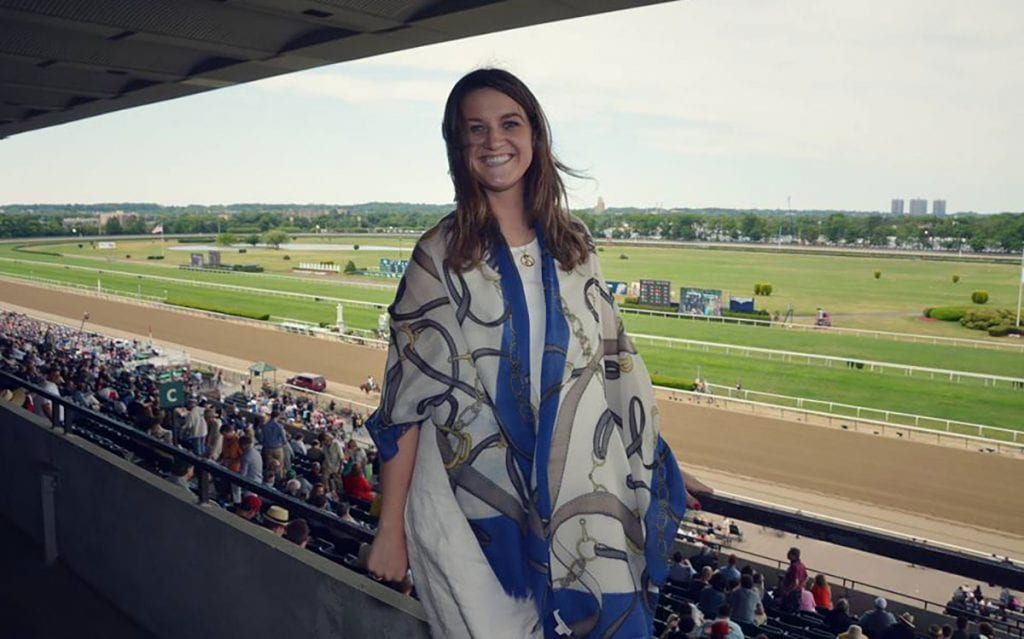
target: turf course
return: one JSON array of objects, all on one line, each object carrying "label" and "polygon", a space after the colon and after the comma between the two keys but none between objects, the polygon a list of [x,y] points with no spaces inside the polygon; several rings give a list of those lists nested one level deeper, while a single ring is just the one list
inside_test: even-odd
[{"label": "turf course", "polygon": [[[625,248],[609,247],[600,254],[607,279],[635,280],[642,276],[672,280],[675,289],[682,285],[725,289],[744,296],[754,281],[771,281],[777,294],[757,301],[759,306],[783,311],[791,300],[798,312],[812,312],[820,304],[839,316],[838,326],[861,322],[863,327],[948,334],[971,339],[987,339],[986,334],[949,323],[924,323],[911,316],[925,306],[963,302],[973,288],[986,288],[997,304],[1015,303],[1016,266],[811,255],[782,255],[689,249]],[[281,249],[249,248],[245,254],[222,252],[225,263],[260,263],[271,272],[262,274],[199,272],[178,269],[176,264],[188,262],[189,251],[171,251],[158,240],[119,241],[117,249],[101,251],[85,242],[34,244],[15,251],[17,244],[0,244],[0,258],[22,259],[22,263],[0,259],[0,273],[56,280],[95,289],[98,277],[105,292],[178,299],[314,323],[334,323],[335,302],[280,296],[281,291],[365,301],[381,305],[391,302],[395,280],[285,274],[300,261],[331,261],[342,266],[350,258],[361,266],[375,266],[380,257],[399,258],[398,242],[392,238],[362,237],[347,239],[330,238],[332,242],[395,247],[394,251],[294,251],[286,245]],[[712,383],[731,385],[740,382],[749,389],[1024,430],[1019,414],[1024,392],[855,370],[793,364],[747,357],[643,346],[642,351],[652,373],[691,379],[698,374]],[[707,341],[1024,378],[1024,353],[941,345],[895,342],[829,332],[788,331],[777,327],[746,326],[624,315],[629,331]],[[345,321],[352,328],[375,329],[381,309],[345,304]],[[258,289],[246,291],[204,287],[200,283],[217,283]],[[408,258],[412,241],[403,239],[401,257]],[[165,260],[144,260],[146,255],[166,255]],[[961,283],[953,285],[951,273],[960,274]],[[883,271],[882,280],[872,277],[875,269]],[[844,322],[842,312],[855,321]]]}]

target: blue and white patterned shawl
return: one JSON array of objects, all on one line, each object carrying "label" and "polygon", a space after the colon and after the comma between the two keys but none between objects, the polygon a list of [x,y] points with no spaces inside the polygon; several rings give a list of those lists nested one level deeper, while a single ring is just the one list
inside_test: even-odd
[{"label": "blue and white patterned shawl", "polygon": [[[451,487],[500,583],[511,596],[534,599],[546,636],[555,638],[555,610],[576,637],[650,637],[656,587],[664,582],[675,533],[685,509],[685,490],[676,460],[659,433],[658,413],[647,369],[624,331],[614,299],[608,294],[595,254],[571,272],[562,271],[539,237],[546,312],[546,337],[541,371],[530,371],[529,318],[519,274],[504,243],[476,268],[459,275],[443,265],[451,215],[419,240],[391,308],[391,338],[380,407],[367,423],[385,461],[397,452],[396,439],[409,428],[432,419]],[[540,408],[530,404],[530,374],[541,374]]]}]

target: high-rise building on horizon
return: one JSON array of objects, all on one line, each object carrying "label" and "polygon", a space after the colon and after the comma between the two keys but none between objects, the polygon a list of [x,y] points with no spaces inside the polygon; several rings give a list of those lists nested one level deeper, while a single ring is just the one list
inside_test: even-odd
[{"label": "high-rise building on horizon", "polygon": [[932,207],[932,214],[936,216],[942,217],[946,215],[946,201],[943,199],[937,199],[933,200]]},{"label": "high-rise building on horizon", "polygon": [[904,200],[900,198],[901,199],[891,199],[891,214],[896,215],[904,215]]},{"label": "high-rise building on horizon", "polygon": [[927,215],[928,203],[926,199],[918,198],[914,198],[909,200],[909,214],[912,216],[923,216]]}]

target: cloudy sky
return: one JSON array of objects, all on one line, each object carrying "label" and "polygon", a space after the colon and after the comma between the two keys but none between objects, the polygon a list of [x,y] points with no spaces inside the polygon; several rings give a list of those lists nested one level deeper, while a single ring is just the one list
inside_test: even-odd
[{"label": "cloudy sky", "polygon": [[439,129],[445,96],[457,77],[476,66],[500,65],[520,75],[537,94],[551,119],[558,155],[593,179],[571,183],[574,206],[592,206],[600,194],[609,206],[703,206],[784,208],[790,196],[793,208],[887,210],[891,197],[945,198],[950,211],[1024,211],[1024,3],[1019,0],[683,0],[656,6],[493,34],[267,80],[16,136],[0,142],[0,203],[146,201],[168,204],[253,202],[350,203],[369,201],[448,202],[452,196]]}]

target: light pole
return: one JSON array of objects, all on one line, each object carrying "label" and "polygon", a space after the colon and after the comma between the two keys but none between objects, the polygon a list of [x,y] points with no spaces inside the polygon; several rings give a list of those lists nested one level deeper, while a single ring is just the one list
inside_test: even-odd
[{"label": "light pole", "polygon": [[1022,296],[1024,296],[1024,247],[1022,247],[1021,270],[1020,280],[1018,286],[1018,297],[1017,310],[1016,325],[1018,329],[1021,327],[1021,318]]}]

